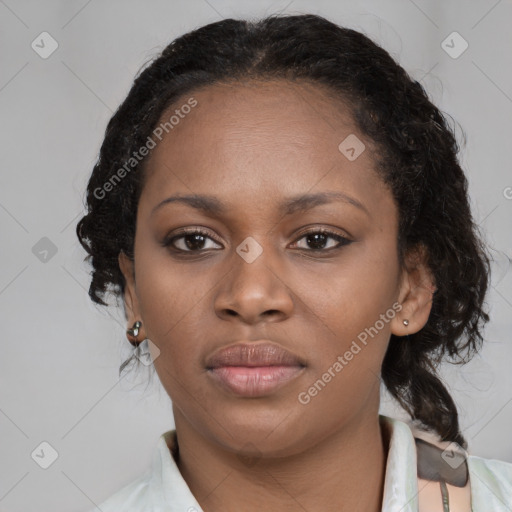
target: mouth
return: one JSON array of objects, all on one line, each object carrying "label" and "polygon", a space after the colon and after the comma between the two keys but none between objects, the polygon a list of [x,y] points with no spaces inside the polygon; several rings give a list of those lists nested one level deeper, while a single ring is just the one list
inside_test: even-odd
[{"label": "mouth", "polygon": [[214,353],[207,361],[206,367],[207,373],[215,383],[219,385],[225,390],[238,396],[253,397],[259,397],[272,394],[289,382],[302,374],[306,365],[300,358],[280,346],[265,340],[244,342],[232,345]]}]

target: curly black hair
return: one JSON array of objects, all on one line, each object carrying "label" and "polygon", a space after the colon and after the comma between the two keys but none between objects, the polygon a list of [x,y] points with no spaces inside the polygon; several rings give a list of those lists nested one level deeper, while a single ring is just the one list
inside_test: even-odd
[{"label": "curly black hair", "polygon": [[[339,26],[320,16],[306,15],[272,15],[258,21],[227,19],[200,27],[174,40],[139,72],[127,97],[109,121],[99,155],[87,187],[87,213],[77,224],[77,235],[93,267],[89,295],[95,303],[107,305],[104,299],[109,292],[118,298],[124,293],[125,281],[118,264],[120,250],[133,259],[133,252],[137,206],[144,180],[144,166],[148,157],[133,162],[133,155],[144,145],[164,114],[182,98],[208,85],[249,79],[303,81],[328,90],[333,100],[348,104],[358,128],[379,150],[375,169],[391,190],[399,211],[398,253],[401,266],[408,250],[423,247],[436,284],[430,316],[424,328],[406,338],[392,335],[382,366],[382,380],[391,394],[415,421],[436,432],[443,441],[454,441],[466,449],[467,443],[460,431],[456,405],[436,372],[443,358],[455,364],[464,364],[481,348],[483,326],[490,319],[483,306],[489,282],[490,260],[470,210],[467,180],[457,158],[459,148],[454,131],[418,81],[414,80],[386,51],[361,32]],[[119,171],[129,160],[133,168],[119,178]]]}]

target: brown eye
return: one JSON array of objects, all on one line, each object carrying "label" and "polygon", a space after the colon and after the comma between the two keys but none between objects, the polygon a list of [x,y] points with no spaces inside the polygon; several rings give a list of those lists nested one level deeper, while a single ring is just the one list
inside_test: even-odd
[{"label": "brown eye", "polygon": [[[165,247],[170,247],[174,250],[182,252],[198,252],[211,249],[216,249],[216,247],[212,247],[211,242],[218,243],[206,232],[199,229],[194,229],[192,230],[185,230],[180,233],[170,237],[167,237],[162,244]],[[207,244],[209,240],[210,244]]]},{"label": "brown eye", "polygon": [[[302,236],[294,243],[296,244],[301,240],[305,240],[307,247],[298,247],[299,249],[303,249],[311,251],[320,251],[324,252],[333,249],[337,249],[352,242],[351,240],[337,233],[322,229],[316,229],[302,234]],[[328,240],[330,239],[335,241],[334,245]]]}]

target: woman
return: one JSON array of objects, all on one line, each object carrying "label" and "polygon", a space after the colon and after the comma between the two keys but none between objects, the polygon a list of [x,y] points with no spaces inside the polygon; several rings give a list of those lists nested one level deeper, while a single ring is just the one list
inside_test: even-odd
[{"label": "woman", "polygon": [[[445,355],[457,360],[476,352],[482,343],[482,326],[489,318],[483,307],[490,265],[469,209],[466,179],[457,159],[458,148],[453,133],[421,87],[382,49],[361,33],[340,27],[316,15],[274,16],[253,23],[230,19],[204,26],[173,41],[137,78],[128,96],[109,123],[99,157],[88,186],[88,211],[77,227],[78,238],[92,258],[91,299],[101,305],[109,291],[124,299],[128,340],[137,348],[132,361],[152,363],[172,401],[176,428],[161,435],[152,470],[98,507],[103,511],[155,511],[308,510],[365,511],[469,510],[469,492],[473,511],[507,511],[512,503],[512,464],[468,455],[454,402],[436,374],[436,367]],[[381,380],[425,435],[411,429],[407,423],[379,414]],[[142,341],[149,352],[139,353]]]}]

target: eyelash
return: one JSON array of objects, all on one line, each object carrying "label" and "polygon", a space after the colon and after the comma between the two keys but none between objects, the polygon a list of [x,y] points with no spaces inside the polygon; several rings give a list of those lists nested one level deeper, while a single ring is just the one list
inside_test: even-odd
[{"label": "eyelash", "polygon": [[[316,228],[304,232],[297,238],[294,244],[306,237],[316,234],[322,234],[337,241],[339,245],[325,249],[299,249],[299,250],[311,253],[325,253],[340,249],[344,246],[349,245],[353,241],[337,233],[324,228]],[[189,250],[178,249],[174,245],[175,241],[187,237],[187,236],[200,235],[210,239],[219,244],[221,243],[209,235],[209,233],[199,228],[184,230],[174,236],[165,238],[161,245],[165,247],[171,247],[172,250],[177,253],[199,253],[207,251],[209,249]]]}]

